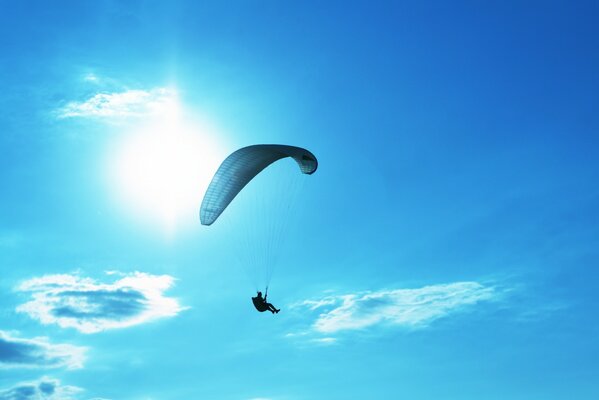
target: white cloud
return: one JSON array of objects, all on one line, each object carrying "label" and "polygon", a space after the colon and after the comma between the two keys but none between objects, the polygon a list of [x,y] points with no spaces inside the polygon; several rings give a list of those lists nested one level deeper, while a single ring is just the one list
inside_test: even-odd
[{"label": "white cloud", "polygon": [[85,354],[87,348],[64,344],[53,344],[49,342],[47,338],[43,337],[28,339],[19,338],[7,332],[0,331],[0,368],[52,368],[65,367],[69,369],[73,369],[82,368]]},{"label": "white cloud", "polygon": [[95,83],[99,82],[100,79],[99,78],[96,74],[92,73],[87,73],[83,78],[84,81],[89,82]]},{"label": "white cloud", "polygon": [[360,330],[382,325],[412,328],[423,328],[438,319],[462,310],[479,302],[490,300],[496,297],[497,293],[494,287],[484,286],[476,282],[455,282],[457,283],[435,285],[414,289],[399,289],[334,296],[330,296],[317,300],[308,300],[296,305],[311,310],[322,310],[312,325],[312,330],[317,333],[328,334],[351,330]]},{"label": "white cloud", "polygon": [[322,307],[326,306],[333,305],[337,302],[337,298],[333,296],[329,296],[319,300],[305,300],[302,304],[306,306],[311,310],[315,310]]},{"label": "white cloud", "polygon": [[[127,90],[119,92],[105,93],[98,93],[83,102],[71,102],[58,111],[59,118],[91,117],[96,118],[115,118],[138,117],[154,115],[162,115],[166,113],[171,113],[177,110],[177,98],[176,94],[173,90],[166,88],[155,88],[149,91],[143,90]],[[88,80],[93,81],[99,79],[94,75],[90,75]]]},{"label": "white cloud", "polygon": [[31,279],[22,283],[16,290],[24,292],[31,292],[32,300],[18,307],[16,311],[25,313],[44,324],[56,324],[63,328],[72,327],[84,333],[94,333],[110,329],[123,328],[145,323],[156,319],[175,316],[184,309],[175,298],[165,297],[164,292],[174,284],[174,278],[167,275],[157,276],[139,272],[116,277],[116,281],[112,283],[99,283],[92,279],[73,275],[51,275]]},{"label": "white cloud", "polygon": [[337,338],[331,337],[325,337],[321,338],[316,338],[311,340],[312,343],[323,345],[332,345],[337,344],[338,340]]},{"label": "white cloud", "polygon": [[56,379],[44,377],[36,381],[19,383],[8,389],[0,390],[0,400],[75,400],[83,390],[78,387],[65,385],[61,385],[60,381]]}]

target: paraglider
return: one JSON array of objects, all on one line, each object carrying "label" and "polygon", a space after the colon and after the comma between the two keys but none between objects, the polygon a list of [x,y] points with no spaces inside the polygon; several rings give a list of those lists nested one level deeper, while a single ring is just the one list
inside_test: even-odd
[{"label": "paraglider", "polygon": [[270,311],[274,314],[279,312],[280,310],[281,309],[277,309],[272,304],[267,302],[267,293],[264,298],[263,296],[262,298],[262,294],[259,290],[256,297],[252,297],[252,300],[255,307],[259,312]]},{"label": "paraglider", "polygon": [[[303,148],[285,145],[266,144],[243,147],[229,155],[222,163],[213,177],[211,182],[206,191],[200,209],[200,220],[202,224],[208,226],[214,223],[242,190],[258,175],[269,166],[279,160],[287,158],[293,159],[298,166],[302,174],[311,175],[317,170],[318,162],[314,154]],[[258,295],[252,298],[254,305],[259,312],[270,311],[274,314],[281,311],[266,301],[266,295],[263,299],[261,292],[257,291]],[[263,268],[272,269],[273,260],[263,260]],[[266,293],[267,293],[271,272],[267,272],[265,277]],[[272,252],[273,243],[267,243],[266,253]],[[259,220],[254,225],[264,225],[266,221]],[[248,235],[248,240],[255,240],[255,235]],[[274,232],[279,232],[284,229],[270,229]],[[278,221],[267,221],[271,226]],[[264,214],[273,214],[269,208]],[[285,174],[286,181],[290,181],[289,176]],[[257,242],[254,247],[259,247]]]}]

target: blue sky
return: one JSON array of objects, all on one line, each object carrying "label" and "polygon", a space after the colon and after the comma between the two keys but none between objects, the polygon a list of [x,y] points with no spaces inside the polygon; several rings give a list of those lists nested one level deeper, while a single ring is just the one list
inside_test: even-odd
[{"label": "blue sky", "polygon": [[[599,94],[599,8],[596,2],[276,2],[110,1],[80,2],[2,1],[0,16],[0,143],[4,151],[0,163],[0,400],[165,400],[204,398],[219,400],[418,399],[596,399],[599,395],[598,334],[599,182]],[[245,236],[258,251],[265,240],[260,233],[243,233],[251,215],[251,196],[239,198],[211,228],[200,225],[197,212],[206,186],[221,160],[239,147],[257,143],[282,143],[306,147],[319,158],[319,170],[305,180],[283,242],[268,298],[283,311],[275,316],[255,312],[250,300],[255,288],[244,272],[244,252],[236,243]],[[261,191],[277,203],[279,192]],[[266,180],[248,191],[269,186]]]}]

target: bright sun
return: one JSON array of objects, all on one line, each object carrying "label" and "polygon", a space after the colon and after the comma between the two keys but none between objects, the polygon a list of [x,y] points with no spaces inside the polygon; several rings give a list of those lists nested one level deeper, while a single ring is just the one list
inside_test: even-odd
[{"label": "bright sun", "polygon": [[128,212],[142,218],[147,222],[158,224],[169,233],[173,233],[176,227],[197,222],[197,215],[204,191],[223,157],[223,153],[205,127],[183,122],[178,112],[171,112],[148,125],[142,127],[135,133],[127,135],[117,148],[110,163],[111,180],[116,187],[119,200],[126,204]]}]

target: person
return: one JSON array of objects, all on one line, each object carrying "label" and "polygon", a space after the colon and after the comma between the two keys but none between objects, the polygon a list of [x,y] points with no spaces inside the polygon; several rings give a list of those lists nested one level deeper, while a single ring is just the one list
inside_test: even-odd
[{"label": "person", "polygon": [[279,312],[280,310],[281,309],[276,309],[272,304],[267,302],[267,295],[264,297],[262,297],[262,294],[259,290],[256,297],[252,297],[252,300],[255,307],[259,312],[270,311],[274,314]]}]

